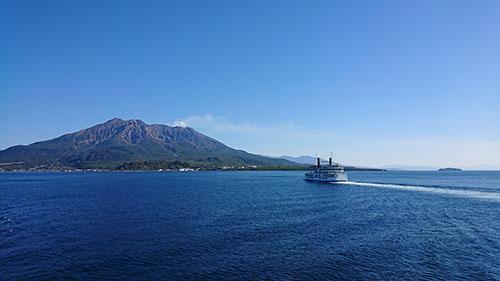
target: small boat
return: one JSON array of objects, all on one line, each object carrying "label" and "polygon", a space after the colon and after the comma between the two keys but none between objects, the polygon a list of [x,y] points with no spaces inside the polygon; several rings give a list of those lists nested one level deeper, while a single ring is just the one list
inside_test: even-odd
[{"label": "small boat", "polygon": [[343,167],[337,164],[332,162],[332,156],[329,159],[329,165],[321,165],[320,158],[317,158],[317,164],[308,167],[305,174],[305,180],[315,182],[346,182],[348,179],[347,175],[344,171]]}]

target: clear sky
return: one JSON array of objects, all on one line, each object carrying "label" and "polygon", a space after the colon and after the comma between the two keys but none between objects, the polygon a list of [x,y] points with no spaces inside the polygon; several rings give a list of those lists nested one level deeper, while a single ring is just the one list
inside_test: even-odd
[{"label": "clear sky", "polygon": [[329,155],[332,151],[337,161],[348,164],[375,166],[396,164],[451,166],[500,165],[500,1],[368,1],[59,1],[36,1],[0,0],[0,149],[52,138],[118,117],[124,119],[140,119],[148,123],[178,124],[190,126],[233,147],[264,155]]}]

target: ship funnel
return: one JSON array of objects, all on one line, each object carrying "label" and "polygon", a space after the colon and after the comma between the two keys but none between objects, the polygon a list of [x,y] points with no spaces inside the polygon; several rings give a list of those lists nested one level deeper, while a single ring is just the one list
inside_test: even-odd
[{"label": "ship funnel", "polygon": [[317,161],[317,167],[320,167],[320,159],[318,156]]},{"label": "ship funnel", "polygon": [[330,157],[329,160],[329,165],[332,166],[332,157]]}]

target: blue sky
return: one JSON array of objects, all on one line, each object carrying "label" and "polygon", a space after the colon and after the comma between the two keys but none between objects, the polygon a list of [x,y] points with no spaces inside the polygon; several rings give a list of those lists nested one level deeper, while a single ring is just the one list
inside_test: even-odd
[{"label": "blue sky", "polygon": [[398,164],[447,166],[500,165],[500,1],[133,1],[0,1],[0,149],[52,138],[115,118],[140,119],[148,123],[180,124],[192,127],[233,147],[264,155],[329,155],[332,151],[338,161],[349,164],[375,166]]}]

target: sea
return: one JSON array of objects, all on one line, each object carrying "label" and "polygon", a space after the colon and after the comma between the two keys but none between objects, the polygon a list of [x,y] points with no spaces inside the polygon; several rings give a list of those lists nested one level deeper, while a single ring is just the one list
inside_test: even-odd
[{"label": "sea", "polygon": [[225,172],[200,172],[0,173],[0,280],[312,280],[500,280],[500,172],[492,171],[418,171],[348,172],[350,182],[338,184],[304,182],[304,173],[297,171],[241,171]]}]

